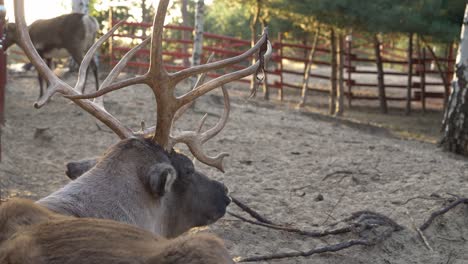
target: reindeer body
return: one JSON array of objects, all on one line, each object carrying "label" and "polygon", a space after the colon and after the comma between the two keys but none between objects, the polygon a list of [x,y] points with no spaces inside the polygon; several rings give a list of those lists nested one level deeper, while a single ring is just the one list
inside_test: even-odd
[{"label": "reindeer body", "polygon": [[[72,13],[49,19],[37,20],[30,25],[28,29],[32,42],[34,46],[42,58],[45,59],[49,67],[53,58],[62,58],[70,56],[78,63],[81,63],[86,53],[93,43],[94,43],[99,26],[95,18],[88,15],[77,13]],[[8,23],[6,30],[6,36],[4,49],[6,50],[12,45],[18,42],[15,23]],[[96,62],[92,60],[91,65],[95,80],[97,90],[99,86],[98,77],[98,71]],[[40,91],[40,97],[43,93],[42,78],[39,75]]]},{"label": "reindeer body", "polygon": [[38,205],[26,200],[16,199],[7,202],[0,207],[0,264],[76,264],[80,263],[95,264],[107,264],[116,263],[129,264],[133,263],[164,264],[229,264],[233,263],[221,240],[213,235],[201,234],[180,237],[176,239],[169,240],[132,226],[112,221],[100,219],[74,218],[56,214]]},{"label": "reindeer body", "polygon": [[[38,99],[34,106],[39,108],[45,105],[53,95],[60,94],[70,99],[77,105],[101,121],[120,137],[121,141],[109,149],[93,168],[61,189],[38,201],[37,204],[45,207],[58,214],[83,218],[97,218],[113,220],[129,224],[166,237],[175,237],[193,227],[211,224],[223,216],[230,201],[227,188],[221,183],[210,179],[195,169],[193,163],[188,157],[176,152],[173,147],[180,143],[185,144],[196,159],[205,164],[224,172],[223,160],[228,154],[223,152],[215,156],[208,156],[202,149],[203,144],[218,134],[225,126],[228,119],[230,106],[228,92],[223,85],[235,80],[264,71],[264,67],[273,52],[266,30],[258,42],[251,49],[235,57],[189,68],[170,74],[164,66],[162,36],[164,22],[169,0],[160,0],[153,22],[153,31],[151,36],[125,54],[105,79],[99,91],[89,94],[79,94],[84,88],[84,71],[81,72],[74,87],[61,80],[47,67],[34,47],[33,27],[27,28],[24,17],[24,0],[15,0],[15,17],[18,24],[18,40],[35,67],[50,83],[49,91]],[[86,99],[97,98],[107,93],[136,84],[144,84],[153,91],[157,106],[155,127],[146,128],[143,123],[141,131],[134,131],[109,113],[102,104]],[[202,129],[207,116],[201,120],[197,130],[172,133],[172,127],[180,116],[185,112],[194,100],[219,87],[223,90],[224,102],[223,114],[217,123],[207,130]],[[207,72],[236,64],[248,58],[259,51],[260,59],[254,64],[238,71],[220,76],[203,84],[197,82],[191,91],[177,97],[175,91],[177,84],[192,76],[201,75],[200,80]],[[133,56],[148,43],[151,43],[149,70],[143,75],[121,80],[115,80]],[[124,22],[119,22],[93,45],[86,54],[80,67],[86,70],[97,49]],[[55,49],[47,49],[38,39],[39,48],[46,49],[46,53]],[[66,30],[73,34],[76,29],[70,28]]]}]

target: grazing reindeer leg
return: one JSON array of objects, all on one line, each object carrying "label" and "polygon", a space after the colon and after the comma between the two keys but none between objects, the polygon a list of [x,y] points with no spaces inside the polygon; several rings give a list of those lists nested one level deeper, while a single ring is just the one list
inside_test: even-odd
[{"label": "grazing reindeer leg", "polygon": [[[59,79],[47,66],[34,48],[28,33],[25,21],[23,0],[15,0],[15,15],[18,26],[17,31],[20,43],[26,54],[39,72],[50,84],[49,89],[34,105],[39,108],[46,104],[52,96],[58,93],[67,98],[105,124],[121,138],[120,142],[110,148],[89,171],[37,203],[57,213],[71,216],[109,219],[133,225],[167,237],[175,237],[193,227],[211,224],[223,216],[230,201],[227,188],[220,182],[211,179],[195,169],[190,158],[174,150],[174,144],[185,143],[195,158],[209,166],[224,172],[223,159],[228,155],[224,153],[213,156],[207,155],[202,148],[203,144],[218,134],[224,127],[228,119],[230,106],[228,92],[222,85],[262,71],[270,58],[272,50],[266,30],[254,47],[235,57],[196,66],[173,73],[168,73],[163,64],[162,47],[163,24],[170,0],[160,0],[153,24],[153,35],[125,54],[101,84],[98,91],[90,94],[81,94],[85,81],[87,70],[98,48],[122,23],[117,24],[91,47],[81,61],[77,83],[72,87]],[[134,131],[123,124],[106,110],[103,105],[88,99],[99,99],[101,95],[136,84],[146,85],[154,92],[157,107],[155,116],[156,126],[140,131]],[[194,100],[221,86],[224,98],[224,108],[220,119],[214,127],[202,132],[205,116],[196,131],[184,131],[177,134],[171,133],[176,120]],[[178,84],[188,78],[239,63],[254,55],[258,55],[258,61],[247,67],[218,77],[200,85],[180,96],[176,96],[175,89]],[[151,40],[150,67],[144,75],[116,81],[117,77],[135,53],[150,42]]]}]

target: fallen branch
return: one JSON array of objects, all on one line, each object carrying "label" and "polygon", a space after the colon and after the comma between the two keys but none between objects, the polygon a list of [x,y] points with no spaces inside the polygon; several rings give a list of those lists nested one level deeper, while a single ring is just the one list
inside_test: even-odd
[{"label": "fallen branch", "polygon": [[[333,223],[329,227],[338,225],[345,222],[346,226],[335,228],[331,228],[315,231],[309,231],[275,224],[270,221],[270,223],[261,222],[258,218],[259,214],[246,205],[233,198],[233,202],[257,220],[251,220],[237,214],[227,211],[229,215],[248,223],[261,226],[268,228],[294,233],[310,237],[323,237],[329,235],[333,235],[353,232],[358,234],[361,239],[353,239],[331,245],[319,247],[308,251],[301,251],[286,253],[280,253],[250,257],[241,257],[235,258],[235,262],[253,262],[295,257],[307,257],[315,254],[327,252],[334,252],[357,245],[363,245],[367,246],[374,245],[384,240],[394,232],[404,228],[388,217],[384,215],[370,211],[360,211],[353,213],[350,217],[346,218],[339,222]],[[376,231],[378,227],[383,227],[385,226],[388,228],[380,234]],[[375,237],[368,237],[373,234]]]},{"label": "fallen branch", "polygon": [[421,225],[419,229],[422,231],[423,231],[429,227],[431,225],[435,218],[446,213],[447,212],[462,203],[468,204],[468,198],[460,198],[458,199],[444,207],[432,213],[428,219]]},{"label": "fallen branch", "polygon": [[295,228],[282,226],[280,225],[272,224],[268,224],[252,220],[247,219],[241,216],[234,213],[228,211],[228,214],[236,218],[248,223],[265,227],[273,229],[278,230],[289,232],[311,237],[321,237],[329,235],[339,234],[346,233],[352,231],[353,226],[348,226],[340,228],[332,229],[317,231],[308,231]]},{"label": "fallen branch", "polygon": [[268,255],[249,257],[236,259],[236,262],[254,262],[285,258],[298,257],[308,257],[314,254],[329,252],[334,252],[354,246],[359,245],[370,245],[368,240],[361,239],[357,239],[355,240],[351,240],[331,245],[319,247],[305,252],[301,251],[288,253],[281,253]]},{"label": "fallen branch", "polygon": [[236,198],[230,196],[232,200],[233,203],[246,212],[254,218],[258,220],[260,222],[269,224],[273,224],[274,223],[265,218],[255,211],[248,206],[243,203]]},{"label": "fallen branch", "polygon": [[[301,251],[286,253],[280,253],[250,257],[240,258],[234,259],[238,262],[253,262],[296,257],[308,257],[314,254],[329,252],[334,252],[354,246],[360,245],[367,246],[372,246],[388,238],[394,231],[398,231],[402,229],[402,227],[389,218],[380,214],[367,211],[361,211],[353,214],[348,220],[358,220],[358,223],[354,223],[355,227],[361,227],[359,228],[353,228],[350,230],[357,230],[361,238],[359,239],[353,239],[330,245],[318,247],[307,251]],[[374,233],[375,237],[367,237],[360,232],[378,227],[382,224],[390,228],[380,234]]]}]

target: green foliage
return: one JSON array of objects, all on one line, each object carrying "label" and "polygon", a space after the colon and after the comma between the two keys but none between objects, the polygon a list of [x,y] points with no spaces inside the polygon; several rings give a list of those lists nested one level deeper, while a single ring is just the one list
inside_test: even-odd
[{"label": "green foliage", "polygon": [[305,0],[301,1],[287,2],[280,0],[276,0],[272,7],[284,13],[289,12],[296,15],[300,18],[312,17],[320,23],[343,29],[350,29],[373,33],[407,33],[411,32],[432,37],[437,40],[442,41],[450,41],[458,37],[463,15],[464,7],[467,0],[363,0],[359,1],[347,0]]}]

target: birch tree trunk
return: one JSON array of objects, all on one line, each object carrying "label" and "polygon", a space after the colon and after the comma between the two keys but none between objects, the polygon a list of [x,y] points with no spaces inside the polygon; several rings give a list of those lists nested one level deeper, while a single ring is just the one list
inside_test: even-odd
[{"label": "birch tree trunk", "polygon": [[378,95],[380,104],[381,112],[383,113],[388,113],[386,98],[384,82],[383,62],[382,61],[380,46],[380,42],[377,34],[375,34],[374,37],[374,47],[376,60],[377,70],[378,91]]},{"label": "birch tree trunk", "polygon": [[314,37],[311,49],[307,57],[307,60],[302,83],[301,100],[299,107],[304,107],[306,103],[308,91],[308,84],[310,76],[310,72],[314,57],[315,57],[316,49],[317,46],[320,33],[320,26],[317,26]]},{"label": "birch tree trunk", "polygon": [[468,82],[468,16],[468,3],[465,9],[465,13],[461,32],[460,43],[456,60],[455,71],[455,75],[452,84],[452,91],[445,111],[443,123],[443,133],[444,133],[440,142],[440,146],[446,150],[459,154],[468,155]]},{"label": "birch tree trunk", "polygon": [[196,4],[195,15],[194,40],[192,56],[192,66],[196,65],[200,65],[201,61],[203,44],[204,21],[204,0],[198,0]]},{"label": "birch tree trunk", "polygon": [[[189,26],[189,14],[187,9],[188,5],[188,0],[182,0],[180,1],[181,7],[182,21],[182,25],[185,26]],[[190,36],[189,33],[191,32],[183,30],[182,33],[182,39],[185,40],[189,40]],[[184,66],[189,66],[190,63],[188,57],[184,57],[183,62]],[[184,53],[188,53],[188,48],[189,48],[187,44],[183,44],[183,51]]]},{"label": "birch tree trunk", "polygon": [[89,8],[89,0],[72,0],[72,12],[75,13],[79,13],[88,14]]}]

